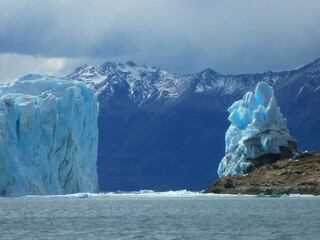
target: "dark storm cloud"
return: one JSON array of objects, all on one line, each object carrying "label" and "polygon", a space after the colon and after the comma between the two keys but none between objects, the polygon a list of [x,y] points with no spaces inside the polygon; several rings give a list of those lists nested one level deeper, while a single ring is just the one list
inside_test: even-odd
[{"label": "dark storm cloud", "polygon": [[209,66],[222,73],[238,73],[290,69],[309,62],[320,56],[320,1],[252,1],[220,1],[206,0],[200,1],[138,0],[132,1],[116,0],[112,1],[64,0],[29,0],[18,0],[14,1],[6,0],[0,0],[0,53],[14,53],[53,58],[98,58],[108,60],[124,61],[130,59],[140,64],[159,66],[174,72],[186,73],[199,71]]}]

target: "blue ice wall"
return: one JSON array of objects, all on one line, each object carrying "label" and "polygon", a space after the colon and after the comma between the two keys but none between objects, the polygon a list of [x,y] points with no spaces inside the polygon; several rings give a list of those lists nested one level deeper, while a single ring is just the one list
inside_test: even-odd
[{"label": "blue ice wall", "polygon": [[97,125],[98,107],[95,91],[81,82],[73,81],[66,78],[56,78],[48,75],[30,74],[0,86],[0,196],[15,196],[31,194],[65,194],[79,192],[98,192],[97,169],[96,165],[97,157],[98,131]]}]

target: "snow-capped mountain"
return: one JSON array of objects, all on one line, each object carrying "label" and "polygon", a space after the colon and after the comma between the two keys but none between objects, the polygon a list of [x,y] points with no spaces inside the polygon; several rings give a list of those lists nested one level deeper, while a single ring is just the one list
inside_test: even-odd
[{"label": "snow-capped mountain", "polygon": [[167,72],[158,68],[145,66],[141,67],[137,66],[132,62],[128,62],[125,64],[119,64],[108,62],[95,67],[85,65],[75,70],[75,72],[68,76],[73,79],[79,79],[84,81],[95,88],[99,94],[101,93],[105,94],[107,98],[112,98],[115,92],[115,88],[119,86],[124,87],[128,89],[128,96],[133,103],[140,105],[152,98],[165,98],[167,101],[172,102],[185,94],[187,90],[191,88],[194,81],[193,75],[181,76]]},{"label": "snow-capped mountain", "polygon": [[318,140],[320,136],[320,59],[297,70],[280,72],[269,72],[258,74],[222,75],[211,69],[207,69],[199,73],[184,75],[177,75],[155,67],[137,66],[131,61],[124,64],[107,62],[97,66],[90,66],[86,65],[78,68],[67,77],[74,79],[82,80],[97,90],[100,107],[100,112],[98,121],[99,129],[99,145],[98,162],[99,182],[101,190],[133,190],[147,188],[166,190],[183,188],[199,190],[209,184],[216,175],[216,171],[220,160],[224,155],[224,134],[228,127],[227,108],[235,101],[241,99],[245,93],[254,89],[259,82],[264,81],[274,88],[278,104],[287,120],[291,135],[297,139],[301,149],[320,150],[320,144]]},{"label": "snow-capped mountain", "polygon": [[[114,86],[123,86],[128,88],[128,97],[135,103],[140,105],[151,99],[156,99],[165,98],[167,102],[172,102],[188,94],[193,93],[232,95],[244,94],[249,89],[253,89],[258,82],[264,81],[272,86],[277,90],[293,82],[298,78],[300,83],[304,83],[297,95],[301,93],[305,87],[310,91],[316,91],[320,89],[320,79],[317,78],[319,72],[320,58],[314,62],[296,71],[288,71],[277,73],[269,72],[261,74],[221,75],[209,68],[199,73],[186,75],[177,75],[155,67],[139,66],[130,61],[124,64],[118,63],[107,62],[97,66],[91,66],[85,65],[78,68],[71,74],[67,77],[84,81],[95,88],[99,94],[103,92],[111,99],[114,94]],[[316,81],[310,82],[311,79]],[[304,81],[307,77],[308,81]]]}]

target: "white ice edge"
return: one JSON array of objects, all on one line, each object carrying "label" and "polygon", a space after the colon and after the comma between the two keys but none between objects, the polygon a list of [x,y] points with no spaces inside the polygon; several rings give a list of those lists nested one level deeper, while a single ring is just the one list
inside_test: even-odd
[{"label": "white ice edge", "polygon": [[240,194],[236,195],[230,194],[213,194],[215,193],[204,194],[201,192],[192,191],[184,190],[173,191],[157,192],[150,190],[139,190],[141,191],[123,192],[118,192],[96,193],[79,193],[63,195],[31,195],[16,197],[14,198],[23,199],[41,199],[64,198],[107,198],[118,197],[139,198],[143,198],[147,197],[152,198],[320,198],[320,196],[308,195],[295,194],[287,195],[286,194],[282,195],[266,195],[262,194],[256,195],[248,195]]}]

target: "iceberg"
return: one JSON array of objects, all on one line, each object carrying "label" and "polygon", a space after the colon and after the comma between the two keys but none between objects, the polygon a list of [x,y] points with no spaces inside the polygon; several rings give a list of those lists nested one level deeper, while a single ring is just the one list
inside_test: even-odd
[{"label": "iceberg", "polygon": [[58,78],[48,75],[30,74],[0,86],[0,196],[44,195],[49,194],[70,194],[80,192],[98,192],[97,161],[98,127],[97,128],[98,105],[95,91],[82,82],[72,80],[65,78]]},{"label": "iceberg", "polygon": [[249,92],[244,95],[242,100],[237,101],[227,110],[230,114],[228,118],[231,124],[226,133],[225,138],[225,156],[219,164],[218,173],[219,177],[230,176],[236,174],[246,174],[267,163],[271,163],[283,158],[291,158],[301,153],[298,149],[296,139],[290,136],[286,120],[283,116],[278,106],[274,95],[273,88],[264,82],[260,82],[256,87],[255,92]]}]

